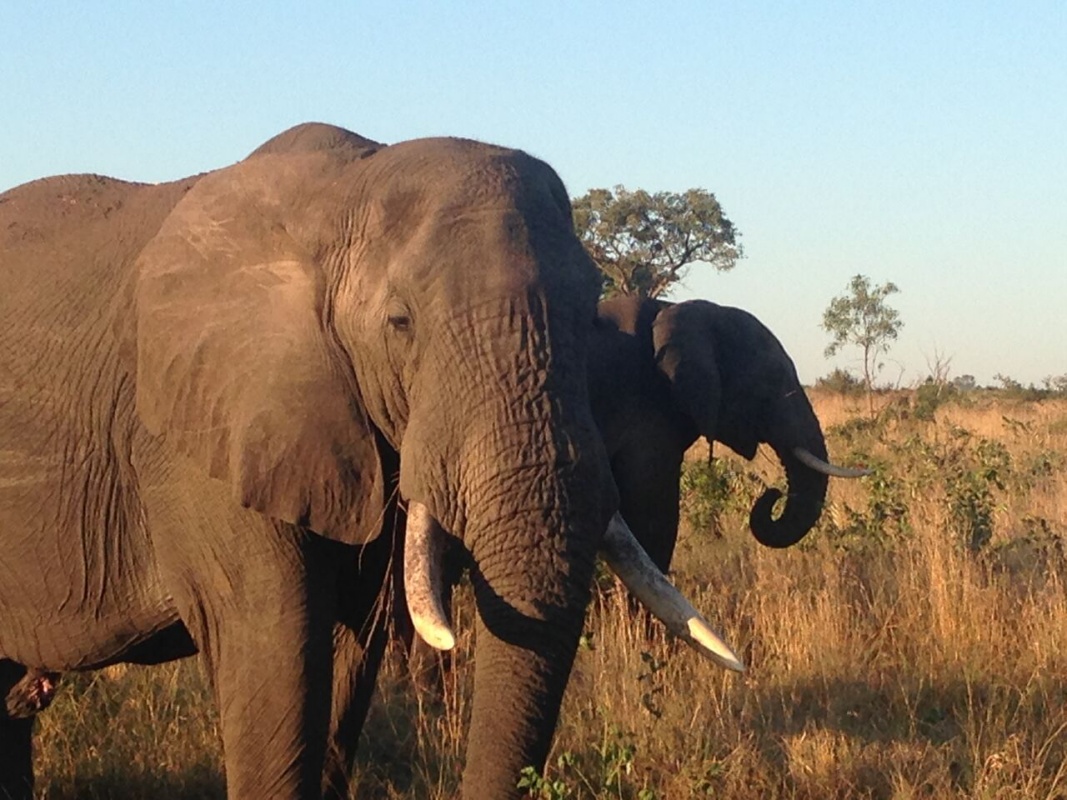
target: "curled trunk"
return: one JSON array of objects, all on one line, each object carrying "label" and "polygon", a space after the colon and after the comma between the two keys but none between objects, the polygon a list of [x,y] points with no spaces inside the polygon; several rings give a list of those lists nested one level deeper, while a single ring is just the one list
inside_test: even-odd
[{"label": "curled trunk", "polygon": [[[796,544],[816,523],[822,511],[827,489],[828,477],[801,462],[791,447],[771,443],[785,470],[788,486],[788,493],[783,511],[776,520],[773,516],[773,508],[783,494],[777,489],[772,488],[765,491],[752,507],[749,519],[750,528],[757,541],[766,546],[776,548],[785,548]],[[809,442],[806,449],[821,460],[826,460],[826,449],[820,432],[817,441]]]}]

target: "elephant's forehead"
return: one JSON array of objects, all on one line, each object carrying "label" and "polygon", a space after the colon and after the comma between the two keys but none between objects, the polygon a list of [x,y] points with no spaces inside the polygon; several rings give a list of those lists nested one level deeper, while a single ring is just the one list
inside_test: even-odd
[{"label": "elephant's forehead", "polygon": [[498,146],[467,139],[452,137],[437,137],[411,140],[397,143],[378,152],[374,157],[375,161],[392,163],[406,169],[412,170],[434,165],[468,166],[482,160],[493,158],[501,155],[520,152]]},{"label": "elephant's forehead", "polygon": [[570,271],[562,269],[561,260],[541,258],[530,244],[528,230],[511,214],[494,209],[461,213],[443,212],[431,221],[403,247],[399,257],[390,264],[391,284],[399,290],[407,289],[417,296],[431,300],[446,309],[462,308],[494,298],[525,295],[559,282]]},{"label": "elephant's forehead", "polygon": [[463,139],[440,138],[414,140],[397,144],[379,151],[365,163],[372,181],[371,188],[384,194],[414,196],[423,201],[425,211],[442,208],[459,210],[483,206],[508,205],[543,214],[549,209],[559,216],[567,203],[562,183],[548,165],[520,151]]}]

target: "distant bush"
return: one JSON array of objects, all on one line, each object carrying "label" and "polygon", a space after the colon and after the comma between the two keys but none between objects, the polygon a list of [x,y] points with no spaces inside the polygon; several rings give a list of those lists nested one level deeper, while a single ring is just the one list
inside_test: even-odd
[{"label": "distant bush", "polygon": [[[1000,385],[998,392],[1002,395],[1014,400],[1027,401],[1037,401],[1049,398],[1058,394],[1057,389],[1053,388],[1053,380],[1058,382],[1059,378],[1054,379],[1048,376],[1045,380],[1045,389],[1030,384],[1025,386],[1020,382],[1002,373],[998,373],[993,377]],[[1067,386],[1067,376],[1062,376],[1064,381]]]},{"label": "distant bush", "polygon": [[919,419],[928,421],[933,419],[937,408],[949,401],[956,398],[960,393],[955,383],[946,383],[934,381],[931,377],[916,389],[914,403],[914,415]]},{"label": "distant bush", "polygon": [[955,377],[950,383],[956,391],[960,393],[970,392],[977,388],[977,383],[975,377],[969,374],[966,374]]},{"label": "distant bush", "polygon": [[860,378],[849,371],[841,368],[836,368],[827,375],[818,378],[815,387],[845,395],[861,395],[864,391],[865,387],[863,382]]},{"label": "distant bush", "polygon": [[1054,394],[1063,396],[1067,395],[1067,372],[1058,376],[1046,376],[1043,380],[1044,388]]}]

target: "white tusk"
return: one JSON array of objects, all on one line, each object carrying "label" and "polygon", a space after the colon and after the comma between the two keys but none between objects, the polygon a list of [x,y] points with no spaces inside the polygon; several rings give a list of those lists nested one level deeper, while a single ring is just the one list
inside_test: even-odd
[{"label": "white tusk", "polygon": [[415,630],[423,640],[438,650],[451,650],[455,644],[455,638],[442,603],[442,563],[444,548],[444,533],[425,506],[417,502],[412,502],[408,505],[404,555],[404,585],[408,608]]},{"label": "white tusk", "polygon": [[718,665],[739,672],[744,672],[744,665],[726,643],[715,633],[704,619],[669,581],[652,561],[620,515],[616,513],[609,523],[602,545],[601,553],[607,563],[634,596],[647,607],[651,613],[665,623],[668,629]]},{"label": "white tusk", "polygon": [[795,447],[793,453],[797,459],[807,466],[816,471],[829,476],[843,478],[857,478],[866,476],[871,474],[871,470],[858,468],[847,468],[831,464],[817,457],[802,447]]}]

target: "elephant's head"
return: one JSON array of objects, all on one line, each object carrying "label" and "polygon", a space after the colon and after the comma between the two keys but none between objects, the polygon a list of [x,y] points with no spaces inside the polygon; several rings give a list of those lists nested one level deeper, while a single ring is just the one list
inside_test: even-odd
[{"label": "elephant's head", "polygon": [[[597,273],[573,233],[568,196],[548,165],[517,151],[456,139],[419,140],[386,147],[330,126],[310,125],[282,134],[233,167],[204,176],[190,189],[141,256],[137,292],[137,406],[149,430],[227,483],[244,506],[354,545],[378,537],[391,486],[409,502],[407,596],[421,633],[442,647],[451,644],[433,576],[441,528],[459,539],[472,556],[478,613],[475,694],[464,787],[480,796],[508,796],[522,767],[544,762],[580,633],[595,557],[618,499],[590,410],[586,376],[586,348],[596,310]],[[400,453],[399,478],[383,471],[383,451]]]},{"label": "elephant's head", "polygon": [[748,312],[699,300],[676,304],[626,297],[600,303],[598,333],[593,342],[590,381],[595,416],[603,432],[622,497],[623,513],[661,569],[668,567],[677,530],[677,478],[682,455],[699,435],[721,442],[749,460],[754,457],[759,443],[769,443],[783,464],[790,487],[782,514],[776,520],[771,512],[781,493],[770,488],[757,500],[750,514],[750,527],[758,542],[773,547],[787,547],[799,541],[816,523],[823,507],[829,474],[852,476],[858,474],[829,465],[822,431],[788,355],[772,333]]}]

